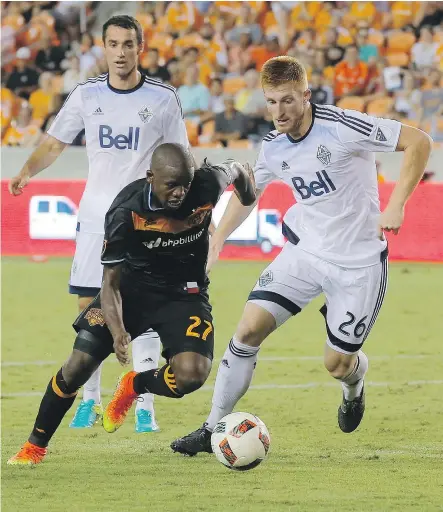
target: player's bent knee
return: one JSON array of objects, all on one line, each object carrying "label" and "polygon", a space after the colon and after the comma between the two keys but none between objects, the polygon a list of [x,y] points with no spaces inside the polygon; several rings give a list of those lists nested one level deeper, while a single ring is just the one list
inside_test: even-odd
[{"label": "player's bent knee", "polygon": [[259,346],[264,340],[276,327],[275,318],[267,311],[258,305],[248,302],[246,305],[244,313],[237,328],[235,335],[236,340],[246,345],[255,346]]},{"label": "player's bent knee", "polygon": [[191,360],[182,359],[181,364],[172,364],[173,369],[176,381],[177,389],[181,394],[188,394],[193,392],[200,388],[206,381],[209,375],[212,366],[211,362],[208,358],[201,356]]},{"label": "player's bent knee", "polygon": [[356,355],[348,355],[336,353],[339,355],[335,358],[329,358],[325,359],[324,363],[325,367],[331,376],[336,379],[341,380],[347,377],[354,367],[355,363]]}]

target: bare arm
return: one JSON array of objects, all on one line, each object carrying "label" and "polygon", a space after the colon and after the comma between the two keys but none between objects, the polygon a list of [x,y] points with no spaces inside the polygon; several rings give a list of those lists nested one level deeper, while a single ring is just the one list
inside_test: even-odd
[{"label": "bare arm", "polygon": [[65,148],[68,145],[49,135],[46,136],[46,137],[32,153],[18,175],[11,179],[9,186],[9,192],[13,195],[19,195],[32,177],[39,173],[51,165],[55,161]]},{"label": "bare arm", "polygon": [[380,230],[391,231],[395,234],[398,233],[403,221],[405,205],[423,176],[432,148],[432,139],[425,132],[409,126],[402,125],[399,139],[397,145],[396,151],[404,151],[404,156],[399,179],[390,197],[388,204],[385,209],[380,218]]},{"label": "bare arm", "polygon": [[122,300],[120,292],[120,288],[121,264],[113,266],[104,265],[103,280],[102,288],[100,293],[101,305],[105,321],[114,341],[114,348],[118,361],[123,365],[129,363],[128,347],[131,340],[130,336],[126,331],[123,321]]}]

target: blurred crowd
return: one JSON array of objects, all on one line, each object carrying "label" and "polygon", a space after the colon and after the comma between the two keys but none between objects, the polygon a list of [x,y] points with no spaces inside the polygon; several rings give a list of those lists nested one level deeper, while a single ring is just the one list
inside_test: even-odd
[{"label": "blurred crowd", "polygon": [[[1,2],[2,91],[1,97],[2,146],[32,146],[38,143],[54,118],[70,90],[79,82],[106,71],[101,32],[104,10],[107,15],[126,13],[135,15],[143,27],[145,38],[145,50],[140,61],[141,72],[176,87],[182,103],[191,144],[209,147],[251,147],[273,128],[259,84],[259,73],[264,62],[271,57],[286,54],[296,57],[306,65],[313,103],[332,104],[398,120],[425,130],[437,141],[443,142],[443,2],[284,2],[248,2],[226,1],[204,2]],[[84,137],[80,133],[74,144],[84,144]]]}]

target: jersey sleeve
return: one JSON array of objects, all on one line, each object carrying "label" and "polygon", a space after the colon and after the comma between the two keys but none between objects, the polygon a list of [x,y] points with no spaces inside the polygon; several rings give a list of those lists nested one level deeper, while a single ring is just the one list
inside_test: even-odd
[{"label": "jersey sleeve", "polygon": [[261,149],[254,167],[254,174],[256,185],[257,190],[263,191],[267,184],[277,178],[268,167],[266,159],[264,152],[264,143],[262,143]]},{"label": "jersey sleeve", "polygon": [[189,147],[189,143],[185,126],[181,104],[178,96],[175,91],[171,96],[164,113],[163,120],[163,143],[177,143],[181,144],[187,148]]},{"label": "jersey sleeve", "polygon": [[105,218],[105,231],[103,247],[101,258],[102,265],[116,265],[125,261],[129,239],[133,229],[132,217],[130,211],[124,208],[117,207],[108,211]]},{"label": "jersey sleeve", "polygon": [[351,152],[358,151],[381,152],[394,152],[396,149],[401,129],[401,123],[394,120],[375,117],[352,110],[344,110],[342,114],[339,114],[340,119],[337,124],[338,136],[343,145]]},{"label": "jersey sleeve", "polygon": [[80,87],[76,86],[71,92],[51,125],[47,133],[58,140],[67,144],[71,143],[80,131],[84,129],[84,122],[82,110],[82,101]]}]

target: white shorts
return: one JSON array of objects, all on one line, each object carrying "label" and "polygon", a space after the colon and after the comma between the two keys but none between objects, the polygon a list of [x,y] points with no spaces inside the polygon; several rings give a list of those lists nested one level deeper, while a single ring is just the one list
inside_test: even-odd
[{"label": "white shorts", "polygon": [[83,297],[95,297],[99,292],[102,283],[103,267],[101,263],[101,255],[103,244],[104,234],[82,232],[77,230],[76,243],[76,248],[71,270],[69,285],[69,292]]},{"label": "white shorts", "polygon": [[301,311],[306,305],[323,292],[327,301],[320,311],[325,316],[328,345],[336,351],[347,354],[355,353],[361,348],[375,322],[383,301],[387,286],[387,250],[381,259],[380,264],[362,268],[345,268],[325,261],[287,242],[279,256],[265,269],[247,300],[264,308],[274,316],[278,327],[291,317]]}]

